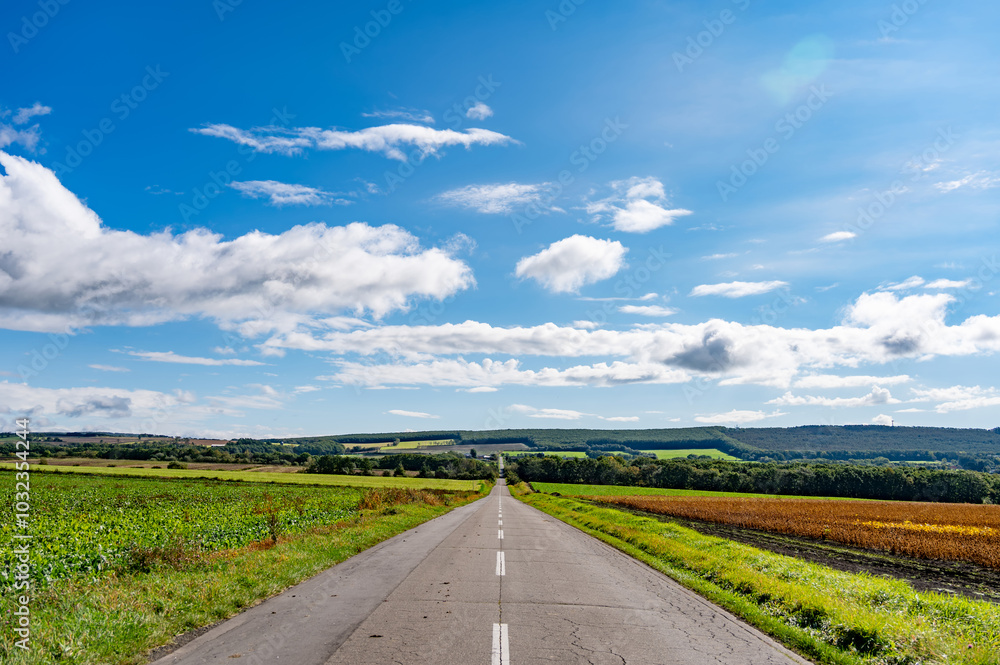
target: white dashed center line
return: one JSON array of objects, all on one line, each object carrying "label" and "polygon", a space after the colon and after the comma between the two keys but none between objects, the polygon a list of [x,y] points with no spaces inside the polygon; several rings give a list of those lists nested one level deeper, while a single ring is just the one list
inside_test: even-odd
[{"label": "white dashed center line", "polygon": [[497,553],[496,575],[500,576],[505,576],[505,556],[503,551]]},{"label": "white dashed center line", "polygon": [[503,538],[503,531],[504,530],[500,529],[498,531],[498,538],[502,540]]},{"label": "white dashed center line", "polygon": [[494,624],[493,629],[493,640],[492,665],[509,665],[509,653],[507,624]]}]

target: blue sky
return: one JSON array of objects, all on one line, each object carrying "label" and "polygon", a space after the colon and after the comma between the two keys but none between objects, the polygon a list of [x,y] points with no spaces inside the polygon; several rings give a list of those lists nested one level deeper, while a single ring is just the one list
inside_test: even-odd
[{"label": "blue sky", "polygon": [[1000,349],[997,130],[996,5],[984,2],[702,2],[300,3],[293,7],[227,0],[146,4],[8,2],[0,12],[0,228],[5,245],[0,255],[0,425],[30,414],[36,428],[260,437],[414,429],[565,427],[777,426],[861,423],[990,427],[1000,425],[995,353]]}]

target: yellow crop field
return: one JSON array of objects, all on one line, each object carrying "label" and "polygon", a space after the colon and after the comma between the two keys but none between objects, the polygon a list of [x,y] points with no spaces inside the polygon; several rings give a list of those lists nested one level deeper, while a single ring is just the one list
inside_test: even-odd
[{"label": "yellow crop field", "polygon": [[826,540],[925,559],[962,560],[1000,569],[1000,506],[984,505],[870,501],[832,501],[804,499],[685,497],[659,496],[604,496],[596,500],[649,512],[746,528]]}]

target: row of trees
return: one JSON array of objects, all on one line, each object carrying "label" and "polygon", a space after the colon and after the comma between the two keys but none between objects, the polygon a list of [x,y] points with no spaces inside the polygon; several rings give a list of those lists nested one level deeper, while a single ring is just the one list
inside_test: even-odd
[{"label": "row of trees", "polygon": [[620,485],[750,493],[816,496],[829,496],[872,499],[980,503],[1000,503],[1000,476],[972,471],[948,471],[923,468],[811,463],[778,464],[774,463],[751,464],[718,460],[654,460],[647,458],[623,460],[616,456],[595,458],[530,457],[509,458],[505,465],[508,474],[526,481]]},{"label": "row of trees", "polygon": [[306,472],[311,473],[372,475],[374,469],[395,469],[400,476],[405,471],[417,471],[421,477],[430,477],[467,480],[480,479],[496,480],[497,469],[493,464],[451,453],[435,455],[428,455],[403,453],[376,458],[334,455],[326,455],[313,458],[307,467]]}]

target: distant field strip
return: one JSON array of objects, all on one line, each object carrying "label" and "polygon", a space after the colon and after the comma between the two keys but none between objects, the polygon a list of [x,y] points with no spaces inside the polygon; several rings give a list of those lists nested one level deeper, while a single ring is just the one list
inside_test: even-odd
[{"label": "distant field strip", "polygon": [[[419,489],[433,489],[453,491],[476,491],[482,481],[400,477],[389,477],[329,474],[282,473],[268,472],[140,468],[122,467],[77,467],[32,465],[32,473],[73,473],[118,476],[180,478],[201,478],[259,483],[342,486],[347,487],[397,487]],[[13,463],[0,463],[0,470],[13,470]]]},{"label": "distant field strip", "polygon": [[402,450],[414,450],[422,447],[450,445],[456,445],[456,441],[449,439],[442,439],[438,440],[403,441],[393,446],[391,441],[382,444],[379,448],[380,452],[388,452]]},{"label": "distant field strip", "polygon": [[[565,496],[588,497],[629,496],[727,497],[742,498],[774,498],[777,495],[673,489],[610,485],[595,485],[564,483],[532,482],[532,486],[537,492],[552,493],[558,493]],[[852,500],[838,497],[809,497],[787,496],[783,498],[797,498],[827,501],[848,501]]]},{"label": "distant field strip", "polygon": [[847,501],[833,502],[810,499],[800,499],[627,496],[606,496],[604,501],[648,512],[766,531],[833,541],[849,545],[886,551],[924,559],[962,560],[1000,569],[1000,507],[989,505],[867,501]]},{"label": "distant field strip", "polygon": [[690,455],[707,456],[716,459],[723,459],[731,461],[739,461],[740,458],[732,456],[717,449],[714,448],[710,449],[692,449],[670,450],[641,450],[641,452],[655,454],[658,459],[666,459],[685,458]]}]

